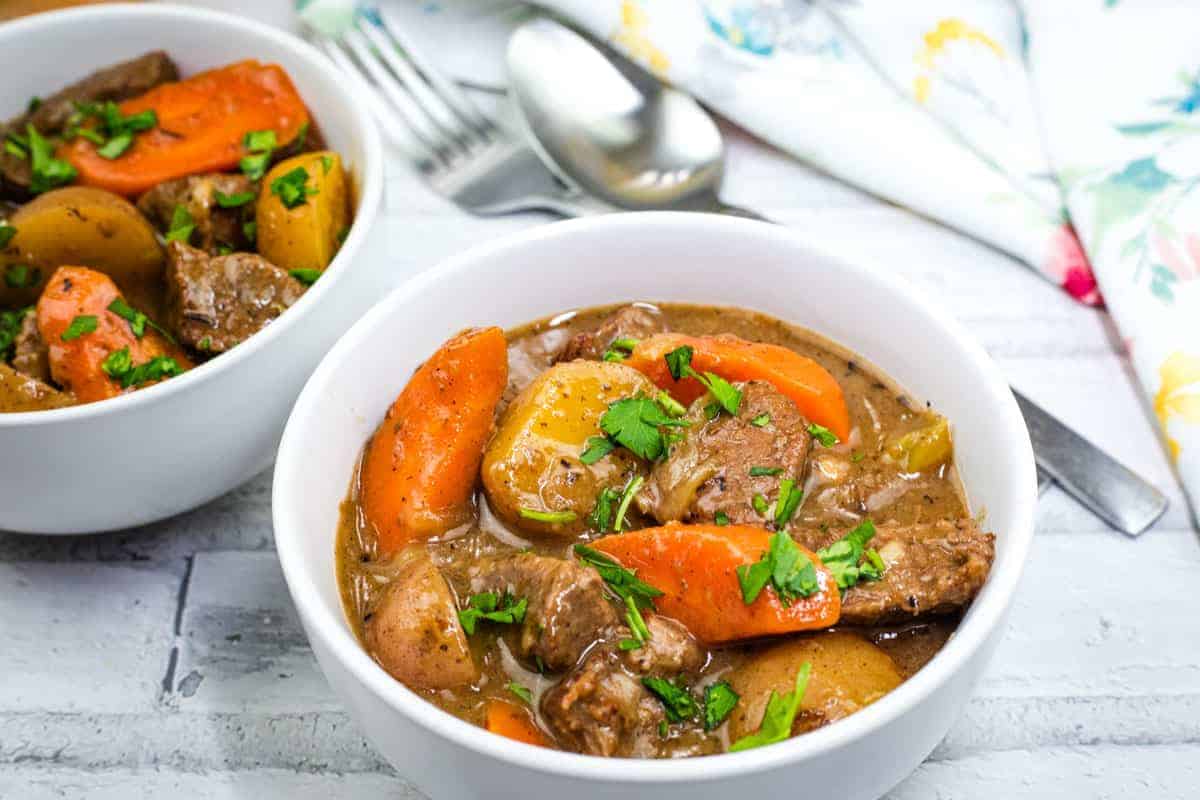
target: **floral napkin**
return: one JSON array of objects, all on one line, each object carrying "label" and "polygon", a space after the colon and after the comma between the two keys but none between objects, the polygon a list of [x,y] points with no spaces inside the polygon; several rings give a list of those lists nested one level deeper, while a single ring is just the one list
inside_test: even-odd
[{"label": "floral napkin", "polygon": [[[539,4],[567,18],[758,136],[833,175],[981,239],[1019,259],[1087,305],[1105,302],[1120,330],[1192,502],[1200,502],[1200,190],[1200,77],[1200,7],[1176,0],[906,0],[540,0]],[[327,30],[355,6],[347,0],[301,0],[302,14]],[[455,0],[407,1],[406,8],[435,16]]]}]

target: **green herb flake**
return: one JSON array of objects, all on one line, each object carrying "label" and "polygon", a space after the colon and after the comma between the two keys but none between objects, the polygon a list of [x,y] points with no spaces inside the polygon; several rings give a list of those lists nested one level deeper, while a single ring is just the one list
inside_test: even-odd
[{"label": "green herb flake", "polygon": [[579,458],[580,462],[585,465],[592,465],[613,451],[616,446],[613,441],[605,437],[594,436],[589,438],[584,449]]},{"label": "green herb flake", "polygon": [[28,146],[22,143],[20,138],[10,133],[5,139],[4,145],[4,149],[7,154],[16,158],[23,160],[28,159]]},{"label": "green herb flake", "polygon": [[597,497],[596,503],[587,520],[590,528],[601,533],[609,531],[613,518],[614,508],[620,499],[620,492],[611,487],[604,487]]},{"label": "green herb flake", "polygon": [[685,407],[664,391],[660,391],[655,395],[655,399],[667,414],[675,418],[683,417],[687,411]]},{"label": "green herb flake", "polygon": [[797,598],[809,597],[820,590],[816,568],[814,564],[785,531],[779,531],[771,536],[769,548],[756,563],[739,566],[736,571],[745,604],[752,604],[769,582],[782,604],[788,606]]},{"label": "green herb flake", "polygon": [[721,413],[721,407],[720,403],[713,401],[715,402],[710,403],[704,407],[704,413],[706,420],[711,421],[715,419]]},{"label": "green herb flake", "polygon": [[625,360],[632,352],[638,343],[638,340],[630,337],[622,337],[613,340],[602,356],[602,360],[608,362],[620,362]]},{"label": "green herb flake", "polygon": [[811,671],[811,663],[805,662],[800,668],[797,674],[793,691],[782,695],[772,691],[759,730],[736,741],[730,747],[730,752],[738,752],[784,741],[790,737],[793,724],[805,692]]},{"label": "green herb flake", "polygon": [[751,424],[757,427],[764,427],[771,422],[771,417],[769,413],[764,412],[756,416],[751,419]]},{"label": "green herb flake", "polygon": [[6,268],[4,279],[5,284],[10,288],[18,289],[30,287],[40,282],[42,274],[40,268],[22,264],[13,264]]},{"label": "green herb flake", "polygon": [[261,179],[265,174],[270,162],[271,157],[271,153],[269,152],[255,153],[242,157],[239,161],[239,169],[251,180],[257,181]]},{"label": "green herb flake", "polygon": [[521,624],[524,620],[527,608],[527,599],[523,597],[518,600],[507,592],[502,595],[490,592],[485,592],[472,595],[469,599],[467,607],[458,612],[458,618],[467,635],[474,635],[479,621],[488,621],[500,624]]},{"label": "green herb flake", "polygon": [[20,309],[0,311],[0,362],[7,357],[8,352],[13,345],[19,333],[25,316],[33,311],[33,307],[29,306]]},{"label": "green herb flake", "polygon": [[831,572],[839,588],[844,591],[864,580],[880,580],[888,566],[874,549],[868,550],[866,546],[876,534],[875,526],[870,519],[866,519],[843,537],[816,553],[822,562]]},{"label": "green herb flake", "polygon": [[111,377],[119,381],[126,375],[132,371],[133,365],[129,347],[124,347],[118,350],[110,352],[101,364],[102,370]]},{"label": "green herb flake", "polygon": [[339,246],[341,246],[345,241],[349,234],[350,230],[349,225],[340,229],[337,234],[336,237]]},{"label": "green herb flake", "polygon": [[611,404],[600,420],[600,429],[618,444],[628,449],[636,455],[647,460],[657,460],[665,452],[665,442],[660,428],[664,426],[687,426],[687,422],[670,417],[653,399],[641,396],[618,400]]},{"label": "green herb flake", "polygon": [[527,704],[532,705],[533,701],[532,692],[526,687],[516,682],[509,682],[506,686],[507,690],[515,696]]},{"label": "green herb flake", "polygon": [[197,344],[196,349],[201,352],[207,352],[211,350],[212,346],[212,340],[210,336],[204,336]]},{"label": "green herb flake", "polygon": [[730,519],[727,513],[723,511],[718,511],[714,516],[714,521],[717,526],[726,526],[730,524]]},{"label": "green herb flake", "polygon": [[789,522],[794,514],[803,498],[803,492],[792,479],[783,479],[780,483],[779,493],[776,502],[775,522],[776,526],[781,528]]},{"label": "green herb flake", "polygon": [[749,469],[749,475],[752,477],[775,476],[781,474],[783,470],[781,467],[772,467],[754,466]]},{"label": "green herb flake", "polygon": [[173,210],[172,217],[165,238],[167,242],[178,241],[188,245],[196,224],[187,207],[178,203]]},{"label": "green herb flake", "polygon": [[289,275],[307,286],[313,285],[318,279],[322,275],[322,271],[318,269],[306,268],[289,269]]},{"label": "green herb flake", "polygon": [[653,676],[642,677],[642,684],[662,702],[668,722],[677,723],[696,718],[700,709],[690,691],[664,678]]},{"label": "green herb flake", "polygon": [[526,508],[523,507],[518,509],[519,516],[522,518],[550,524],[563,524],[572,522],[576,520],[577,516],[575,512],[570,510],[562,511],[544,511]]},{"label": "green herb flake", "polygon": [[98,326],[98,321],[96,315],[79,315],[74,318],[60,337],[62,341],[70,341],[75,340],[84,335],[94,332]]},{"label": "green herb flake", "polygon": [[716,729],[728,716],[736,706],[741,698],[727,681],[721,681],[710,685],[705,688],[703,697],[704,713],[704,730],[709,731]]},{"label": "green herb flake", "polygon": [[0,248],[7,247],[10,242],[17,232],[17,228],[7,223],[0,223]]},{"label": "green herb flake", "polygon": [[324,175],[328,175],[333,166],[333,158],[328,155],[322,155],[320,159],[322,166]]},{"label": "green herb flake", "polygon": [[254,245],[256,240],[256,234],[257,226],[255,221],[248,221],[243,224],[242,229],[244,236],[251,245]]},{"label": "green herb flake", "polygon": [[810,423],[807,429],[810,434],[824,447],[832,447],[839,442],[838,437],[831,431],[827,428],[815,423]]},{"label": "green herb flake", "polygon": [[856,452],[851,455],[850,461],[854,463],[859,463],[864,459],[865,455],[863,452]]},{"label": "green herb flake", "polygon": [[136,387],[182,374],[183,370],[174,358],[159,355],[142,364],[134,366],[127,372],[119,376],[112,375],[120,378],[122,388]]},{"label": "green herb flake", "polygon": [[630,479],[623,491],[620,500],[614,520],[614,530],[618,532],[622,531],[624,527],[625,516],[634,498],[644,483],[644,476],[639,474]]},{"label": "green herb flake", "polygon": [[309,175],[305,167],[297,167],[274,179],[270,184],[270,191],[279,198],[286,209],[293,209],[306,203],[308,196],[317,193],[306,185]]},{"label": "green herb flake", "polygon": [[228,195],[216,190],[215,197],[218,206],[222,208],[237,208],[245,205],[254,200],[256,196],[253,191],[249,191],[231,194]]},{"label": "green herb flake", "polygon": [[671,375],[676,381],[686,377],[691,377],[697,380],[711,393],[722,409],[732,415],[737,415],[743,394],[723,378],[711,372],[706,372],[702,375],[695,371],[691,365],[694,349],[690,346],[684,345],[668,353],[664,357]]},{"label": "green herb flake", "polygon": [[634,572],[619,565],[614,559],[599,551],[581,544],[576,544],[573,549],[579,561],[596,569],[611,591],[625,602],[627,609],[626,620],[633,635],[632,644],[620,645],[622,650],[636,649],[650,638],[650,633],[641,615],[641,610],[654,608],[653,599],[662,596],[663,592],[637,578]]},{"label": "green herb flake", "polygon": [[133,144],[133,133],[124,133],[109,139],[96,150],[97,154],[106,159],[113,160],[119,157],[127,151]]},{"label": "green herb flake", "polygon": [[246,150],[252,153],[260,153],[270,151],[277,148],[277,137],[275,131],[270,129],[266,130],[252,131],[246,133],[243,139],[243,145]]},{"label": "green herb flake", "polygon": [[107,309],[128,322],[132,333],[139,339],[143,337],[148,320],[145,314],[131,307],[122,297],[118,297],[110,303]]},{"label": "green herb flake", "polygon": [[31,178],[30,191],[34,194],[40,194],[51,189],[71,183],[78,175],[77,170],[67,161],[55,158],[50,143],[38,133],[31,123],[26,126],[31,164]]},{"label": "green herb flake", "polygon": [[752,497],[751,504],[755,511],[760,514],[766,514],[769,508],[768,500],[761,493],[757,493]]}]

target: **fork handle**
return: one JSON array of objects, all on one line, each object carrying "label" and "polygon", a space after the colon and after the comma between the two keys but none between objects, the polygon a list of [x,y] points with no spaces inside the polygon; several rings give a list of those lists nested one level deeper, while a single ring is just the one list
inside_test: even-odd
[{"label": "fork handle", "polygon": [[732,216],[770,223],[774,223],[774,221],[753,210],[743,207],[725,203],[718,200],[711,212]]}]

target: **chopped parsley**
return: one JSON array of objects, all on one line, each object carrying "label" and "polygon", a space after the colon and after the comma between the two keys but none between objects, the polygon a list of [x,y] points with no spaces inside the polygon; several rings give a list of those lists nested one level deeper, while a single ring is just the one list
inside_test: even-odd
[{"label": "chopped parsley", "polygon": [[621,532],[624,526],[625,516],[631,503],[645,481],[643,475],[636,475],[630,479],[622,492],[621,497],[613,523],[614,531]]},{"label": "chopped parsley", "polygon": [[289,275],[307,286],[313,285],[321,275],[322,271],[318,269],[306,268],[289,269]]},{"label": "chopped parsley", "polygon": [[749,476],[754,477],[772,476],[779,475],[784,470],[780,467],[772,467],[754,466],[749,469]]},{"label": "chopped parsley", "polygon": [[25,315],[33,311],[33,306],[9,311],[0,311],[0,362],[4,359],[8,351],[13,345],[20,330]]},{"label": "chopped parsley", "polygon": [[106,159],[113,160],[122,155],[133,144],[133,134],[129,133],[123,133],[109,139],[96,150],[97,154]]},{"label": "chopped parsley", "polygon": [[320,159],[322,166],[324,175],[328,175],[333,166],[333,158],[328,155],[322,155]]},{"label": "chopped parsley", "polygon": [[602,356],[602,360],[608,362],[620,362],[625,360],[632,352],[640,340],[628,337],[622,337],[613,340]]},{"label": "chopped parsley", "polygon": [[756,416],[751,419],[751,424],[757,427],[764,427],[771,422],[771,417],[769,413],[764,412]]},{"label": "chopped parsley", "polygon": [[771,536],[769,550],[754,564],[738,566],[736,571],[745,605],[752,604],[769,583],[784,606],[788,606],[796,599],[810,596],[820,590],[815,565],[797,545],[786,531],[779,531]]},{"label": "chopped parsley", "polygon": [[577,516],[575,512],[570,510],[562,511],[541,511],[522,507],[517,510],[521,518],[552,524],[570,523],[576,520]]},{"label": "chopped parsley", "polygon": [[851,455],[851,462],[858,463],[862,461],[865,456],[864,452],[856,452]]},{"label": "chopped parsley", "polygon": [[303,167],[297,167],[274,179],[270,184],[270,191],[279,198],[286,209],[293,209],[306,203],[307,197],[316,194],[317,190],[306,186],[309,176],[307,170]]},{"label": "chopped parsley", "polygon": [[158,355],[139,365],[134,366],[128,346],[109,353],[101,365],[103,371],[112,378],[119,381],[123,388],[135,387],[182,374],[183,370],[173,357]]},{"label": "chopped parsley", "polygon": [[5,272],[4,281],[9,288],[20,289],[35,285],[41,280],[41,269],[23,264],[14,264],[8,266]]},{"label": "chopped parsley", "polygon": [[336,236],[339,246],[343,244],[348,236],[351,229],[347,226],[340,229]]},{"label": "chopped parsley", "polygon": [[532,705],[533,700],[532,693],[527,687],[515,682],[509,682],[506,686],[509,692],[520,699],[527,704]]},{"label": "chopped parsley", "polygon": [[634,638],[624,640],[618,645],[624,650],[635,649],[641,646],[651,635],[641,615],[642,610],[654,608],[653,599],[662,595],[663,592],[637,578],[634,572],[623,567],[607,555],[585,545],[576,544],[573,549],[577,557],[583,563],[596,569],[612,592],[624,601],[627,607],[626,619]]},{"label": "chopped parsley", "polygon": [[240,207],[254,200],[256,196],[253,191],[242,192],[228,195],[216,190],[215,197],[218,206],[222,208],[235,208]]},{"label": "chopped parsley", "polygon": [[107,309],[128,322],[132,333],[139,339],[143,337],[148,320],[145,314],[131,307],[122,297],[118,297],[110,303]]},{"label": "chopped parsley", "polygon": [[503,624],[521,624],[524,620],[527,608],[527,599],[523,597],[517,600],[507,592],[499,596],[491,591],[471,595],[468,601],[468,606],[458,612],[458,618],[467,635],[474,635],[478,621],[483,620]]},{"label": "chopped parsley", "polygon": [[131,355],[128,347],[124,347],[118,350],[110,352],[101,364],[102,369],[106,374],[115,379],[119,380],[132,371],[133,367]]},{"label": "chopped parsley", "polygon": [[726,526],[730,524],[730,519],[726,512],[722,511],[718,511],[714,516],[714,521],[717,526]]},{"label": "chopped parsley", "polygon": [[[106,159],[112,160],[121,156],[132,146],[136,134],[154,128],[158,122],[156,112],[150,109],[126,116],[115,102],[107,101],[101,103],[75,103],[77,111],[68,118],[65,134],[67,138],[83,137],[97,146],[97,154]],[[79,127],[79,122],[88,117],[98,119],[98,126],[94,129]]]},{"label": "chopped parsley", "polygon": [[810,423],[807,430],[823,447],[832,447],[840,441],[834,433],[825,427],[815,423]]},{"label": "chopped parsley", "polygon": [[704,409],[705,418],[709,421],[715,420],[722,410],[721,404],[715,401],[705,406]]},{"label": "chopped parsley", "polygon": [[843,591],[854,586],[862,580],[880,580],[886,568],[886,564],[875,549],[869,549],[865,546],[876,534],[875,526],[870,519],[866,519],[843,537],[817,553],[823,564],[831,571],[838,586]]},{"label": "chopped parsley", "polygon": [[98,321],[96,315],[78,315],[72,319],[67,328],[60,336],[62,341],[71,341],[79,338],[84,335],[94,332],[98,326]]},{"label": "chopped parsley", "polygon": [[706,731],[711,731],[718,727],[728,716],[736,706],[740,698],[727,681],[720,681],[705,687],[703,699],[704,711],[704,727]]},{"label": "chopped parsley", "polygon": [[613,441],[605,437],[594,436],[589,438],[585,448],[579,458],[580,462],[585,465],[590,465],[595,463],[605,456],[612,452],[616,446]]},{"label": "chopped parsley", "polygon": [[768,510],[769,506],[765,496],[760,493],[757,493],[752,497],[751,504],[755,511],[760,514],[766,514]]},{"label": "chopped parsley", "polygon": [[197,343],[196,348],[198,351],[207,352],[212,349],[212,340],[210,336],[205,336]]},{"label": "chopped parsley", "polygon": [[172,217],[165,238],[167,242],[178,241],[188,245],[196,224],[188,209],[183,204],[178,204],[173,208]]},{"label": "chopped parsley", "polygon": [[780,481],[779,493],[776,501],[775,520],[776,527],[781,528],[787,524],[794,514],[803,498],[803,491],[795,485],[795,481],[791,479],[784,479]]},{"label": "chopped parsley", "polygon": [[783,741],[790,737],[793,724],[805,692],[811,671],[811,663],[805,662],[798,670],[793,691],[782,695],[773,691],[767,705],[759,730],[736,741],[730,747],[730,752],[737,752]]},{"label": "chopped parsley", "polygon": [[0,248],[7,246],[17,232],[17,228],[6,223],[0,223]]},{"label": "chopped parsley", "polygon": [[628,449],[636,455],[647,460],[656,460],[664,454],[666,445],[661,429],[665,426],[687,426],[688,422],[672,418],[653,398],[639,396],[616,400],[600,418],[600,429],[618,444]]},{"label": "chopped parsley", "polygon": [[270,129],[265,130],[251,131],[246,133],[243,138],[243,145],[248,152],[255,153],[270,151],[276,149],[278,145],[275,131]]},{"label": "chopped parsley", "polygon": [[696,718],[700,710],[696,701],[689,690],[661,677],[647,676],[641,679],[643,685],[662,702],[668,722],[677,723]]},{"label": "chopped parsley", "polygon": [[587,520],[590,528],[602,533],[610,529],[613,517],[614,507],[620,500],[621,494],[615,489],[611,487],[604,487],[597,497],[596,503]]},{"label": "chopped parsley", "polygon": [[54,188],[71,183],[77,176],[77,170],[67,161],[55,158],[50,143],[38,133],[32,124],[27,124],[28,147],[31,163],[31,178],[30,191],[34,194],[40,194]]},{"label": "chopped parsley", "polygon": [[272,155],[270,151],[255,153],[242,157],[239,162],[239,167],[248,178],[252,180],[260,180],[266,172],[268,166]]},{"label": "chopped parsley", "polygon": [[24,160],[28,158],[28,138],[20,135],[21,134],[11,133],[5,136],[4,149],[7,154],[19,159]]},{"label": "chopped parsley", "polygon": [[255,221],[248,221],[243,224],[242,228],[243,234],[247,240],[251,245],[255,245],[257,225]]},{"label": "chopped parsley", "polygon": [[243,146],[249,153],[239,160],[239,167],[246,176],[252,180],[260,180],[266,172],[277,144],[277,137],[273,130],[248,131],[243,138]]},{"label": "chopped parsley", "polygon": [[737,415],[743,394],[723,378],[711,372],[706,372],[702,375],[694,370],[691,366],[694,349],[688,345],[684,345],[668,353],[664,357],[673,378],[677,381],[685,377],[695,378],[709,391],[724,410],[732,415]]}]

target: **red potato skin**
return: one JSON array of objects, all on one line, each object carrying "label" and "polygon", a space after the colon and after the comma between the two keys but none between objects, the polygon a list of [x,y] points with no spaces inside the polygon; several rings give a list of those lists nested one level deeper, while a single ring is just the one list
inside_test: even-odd
[{"label": "red potato skin", "polygon": [[470,521],[475,513],[473,502],[484,448],[494,426],[495,409],[507,383],[507,343],[500,327],[468,329],[446,342],[416,372],[397,398],[367,445],[361,469],[360,498],[364,516],[376,533],[379,557],[387,558],[413,540],[424,540]]}]

